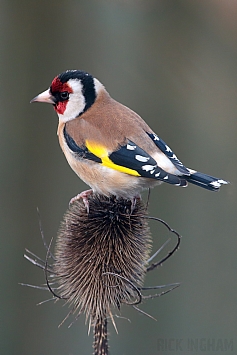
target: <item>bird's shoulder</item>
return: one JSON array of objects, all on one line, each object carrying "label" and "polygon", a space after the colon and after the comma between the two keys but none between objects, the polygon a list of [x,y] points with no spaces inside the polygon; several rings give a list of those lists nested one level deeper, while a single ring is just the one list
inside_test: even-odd
[{"label": "bird's shoulder", "polygon": [[110,152],[117,150],[119,146],[126,144],[128,141],[132,141],[149,153],[154,149],[154,144],[147,134],[147,132],[152,133],[153,132],[146,122],[133,110],[115,100],[105,91],[99,93],[95,103],[84,113],[80,116],[66,123],[65,126],[67,132],[80,147],[88,140],[99,144],[100,145],[105,145]]}]

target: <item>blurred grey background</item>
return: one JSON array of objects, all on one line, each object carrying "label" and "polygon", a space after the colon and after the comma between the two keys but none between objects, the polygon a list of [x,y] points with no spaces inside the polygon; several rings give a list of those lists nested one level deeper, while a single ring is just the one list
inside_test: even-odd
[{"label": "blurred grey background", "polygon": [[[111,96],[138,112],[169,145],[187,166],[229,180],[232,184],[223,187],[218,194],[192,186],[184,189],[163,184],[152,191],[149,210],[151,215],[164,219],[183,236],[179,251],[160,268],[147,276],[146,285],[155,285],[181,281],[181,287],[158,299],[148,301],[140,307],[158,320],[154,321],[126,306],[122,308],[121,316],[130,319],[117,318],[118,336],[110,324],[111,355],[187,353],[189,341],[198,341],[198,347],[190,349],[192,354],[222,353],[220,343],[226,344],[225,354],[234,354],[237,349],[237,288],[236,284],[237,254],[237,202],[237,151],[236,147],[237,115],[237,1],[139,0],[107,0],[31,1],[1,0],[0,25],[1,118],[0,141],[1,175],[0,179],[1,199],[1,258],[1,317],[0,354],[48,355],[53,354],[61,355],[92,354],[92,335],[88,337],[83,315],[69,330],[70,320],[58,329],[58,325],[69,311],[61,302],[36,305],[40,301],[50,298],[49,293],[20,286],[19,281],[39,285],[44,283],[44,273],[23,258],[25,246],[44,259],[46,253],[41,240],[36,209],[39,208],[46,240],[56,235],[59,225],[71,197],[86,188],[69,167],[60,149],[56,135],[57,117],[50,105],[28,104],[32,98],[49,86],[54,76],[67,69],[83,69],[93,74],[106,86]],[[161,228],[151,223],[155,251],[169,235]],[[168,346],[159,347],[162,342]]]}]

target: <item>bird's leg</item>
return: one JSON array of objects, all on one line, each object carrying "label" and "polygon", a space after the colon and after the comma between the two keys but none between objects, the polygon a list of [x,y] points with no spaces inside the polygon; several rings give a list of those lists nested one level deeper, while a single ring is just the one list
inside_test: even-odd
[{"label": "bird's leg", "polygon": [[131,200],[131,214],[132,214],[135,208],[137,200],[140,200],[141,199],[141,195],[138,195],[134,196]]},{"label": "bird's leg", "polygon": [[86,208],[88,213],[89,213],[89,205],[88,196],[92,195],[93,194],[93,190],[91,189],[89,190],[87,190],[82,192],[74,197],[70,200],[69,205],[70,205],[76,201],[80,199],[82,199],[84,204]]}]

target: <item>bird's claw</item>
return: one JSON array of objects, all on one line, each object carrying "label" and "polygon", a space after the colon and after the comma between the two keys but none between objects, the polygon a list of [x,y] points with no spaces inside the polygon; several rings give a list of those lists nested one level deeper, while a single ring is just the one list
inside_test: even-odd
[{"label": "bird's claw", "polygon": [[131,200],[131,214],[132,214],[136,206],[137,199],[138,200],[142,199],[141,198],[141,196],[139,195],[134,196]]},{"label": "bird's claw", "polygon": [[87,190],[85,191],[84,191],[74,197],[70,200],[69,205],[73,204],[74,202],[79,200],[82,199],[85,206],[87,210],[87,213],[89,213],[89,204],[88,197],[94,192],[91,190]]}]

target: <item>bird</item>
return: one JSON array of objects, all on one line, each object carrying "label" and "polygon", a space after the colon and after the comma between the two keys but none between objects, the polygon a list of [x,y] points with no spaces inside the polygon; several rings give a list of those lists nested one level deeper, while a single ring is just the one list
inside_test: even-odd
[{"label": "bird", "polygon": [[229,183],[227,181],[202,173],[184,166],[171,149],[149,126],[137,113],[112,98],[100,81],[87,72],[79,70],[67,70],[54,78],[49,88],[31,100],[31,102],[42,102],[52,104],[59,118],[57,133],[61,148],[69,164],[74,171],[91,189],[82,192],[71,199],[70,204],[82,198],[88,210],[88,198],[92,193],[124,198],[133,200],[140,195],[141,191],[151,188],[164,182],[172,185],[184,187],[191,183],[211,191],[218,191],[221,186]]}]

